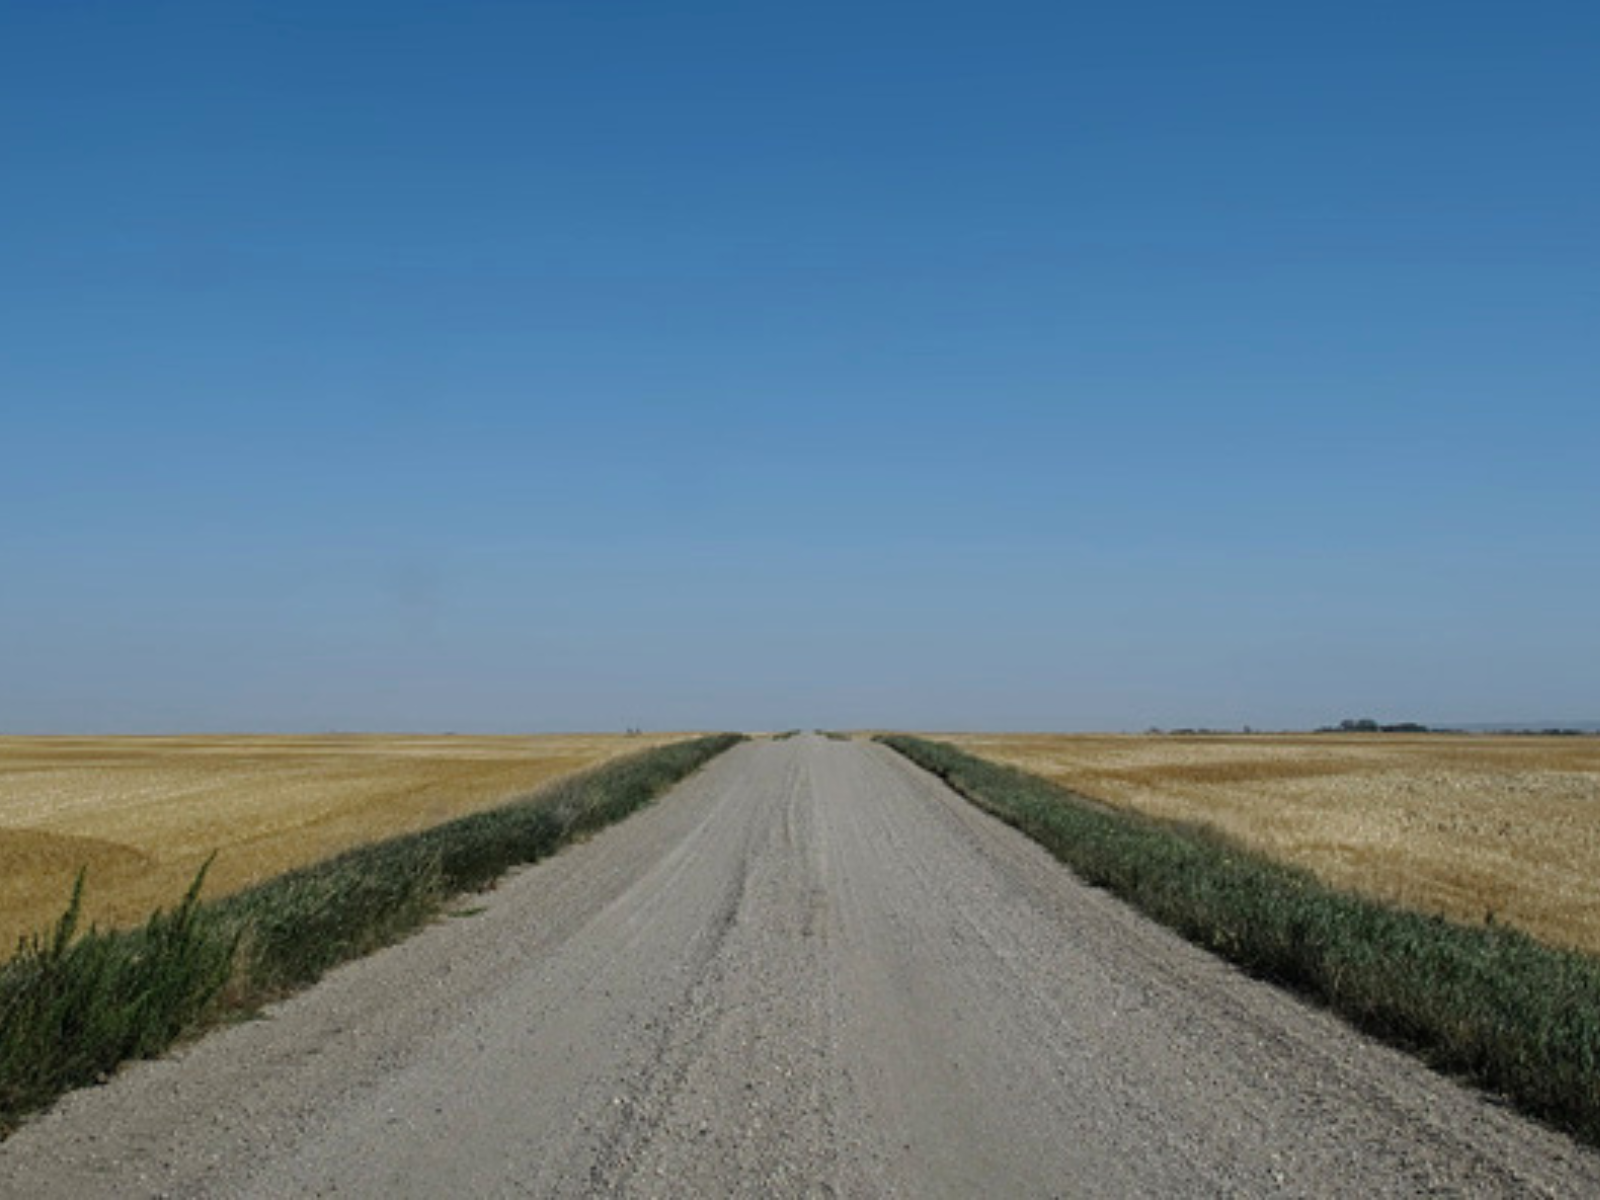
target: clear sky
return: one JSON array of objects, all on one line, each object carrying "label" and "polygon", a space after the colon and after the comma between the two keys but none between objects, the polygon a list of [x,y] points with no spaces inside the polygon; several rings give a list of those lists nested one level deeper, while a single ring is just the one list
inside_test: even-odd
[{"label": "clear sky", "polygon": [[1447,722],[1600,718],[1600,5],[1585,3],[646,3],[0,2],[0,731],[867,726],[980,729],[1313,724],[1355,716]]}]

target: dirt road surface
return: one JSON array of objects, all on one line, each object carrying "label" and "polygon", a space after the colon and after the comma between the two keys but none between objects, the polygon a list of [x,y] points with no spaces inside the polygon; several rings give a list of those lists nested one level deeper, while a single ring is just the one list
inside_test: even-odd
[{"label": "dirt road surface", "polygon": [[0,1194],[7,1197],[182,1196],[707,1196],[1600,1195],[1600,1155],[1529,1123],[1185,944],[1073,877],[1043,852],[882,747],[805,737],[738,747],[639,815],[534,868],[404,944],[346,968],[266,1014],[70,1097],[0,1146]]}]

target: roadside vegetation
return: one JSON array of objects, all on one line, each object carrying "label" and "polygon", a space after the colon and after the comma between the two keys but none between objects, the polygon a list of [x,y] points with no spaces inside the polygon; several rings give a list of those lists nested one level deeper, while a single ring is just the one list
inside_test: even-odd
[{"label": "roadside vegetation", "polygon": [[953,734],[941,739],[987,761],[1018,767],[1087,797],[1162,820],[1207,826],[1245,849],[1309,871],[1326,884],[1397,907],[1473,924],[1511,925],[1557,948],[1600,954],[1600,738],[1342,732],[1329,734],[1162,736],[1074,734]]},{"label": "roadside vegetation", "polygon": [[1405,1047],[1437,1068],[1472,1080],[1534,1115],[1600,1146],[1600,960],[1547,946],[1512,928],[1455,924],[1333,889],[1302,870],[1251,852],[1211,830],[1108,807],[1024,771],[983,761],[944,743],[897,735],[878,739],[947,782],[966,798],[1040,842],[1086,881],[1111,891],[1190,940],[1256,974],[1316,998],[1362,1029]]},{"label": "roadside vegetation", "polygon": [[200,900],[204,868],[174,910],[154,914],[142,928],[117,931],[79,930],[87,879],[81,873],[67,910],[52,930],[23,940],[15,957],[0,965],[0,1134],[71,1088],[102,1080],[123,1060],[157,1055],[182,1036],[245,1013],[314,981],[329,968],[394,941],[438,915],[451,896],[485,887],[512,866],[532,862],[638,809],[743,738],[730,734],[681,741],[614,760],[514,802],[416,833],[366,845],[214,902]]}]

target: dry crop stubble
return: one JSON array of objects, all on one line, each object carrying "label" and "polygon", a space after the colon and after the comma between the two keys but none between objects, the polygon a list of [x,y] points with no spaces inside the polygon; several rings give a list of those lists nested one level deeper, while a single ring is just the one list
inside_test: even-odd
[{"label": "dry crop stubble", "polygon": [[1092,735],[944,735],[948,741],[974,754],[1038,774],[1081,794],[1157,817],[1209,826],[1259,853],[1309,869],[1328,884],[1468,923],[1504,921],[1555,945],[1600,954],[1600,738],[1409,735],[1108,736]]},{"label": "dry crop stubble", "polygon": [[217,856],[206,880],[206,896],[223,895],[370,841],[429,827],[486,808],[622,754],[677,740],[680,735],[400,736],[214,736],[186,737],[0,737],[0,959],[10,954],[19,937],[44,927],[58,917],[80,868],[88,871],[85,918],[106,925],[133,925],[180,898],[198,868],[214,851]]}]

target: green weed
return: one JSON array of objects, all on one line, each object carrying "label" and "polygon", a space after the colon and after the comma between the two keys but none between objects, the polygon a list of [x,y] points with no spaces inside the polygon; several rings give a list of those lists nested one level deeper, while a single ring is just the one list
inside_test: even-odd
[{"label": "green weed", "polygon": [[1088,882],[1112,891],[1181,935],[1257,974],[1313,997],[1368,1032],[1410,1049],[1436,1068],[1462,1076],[1505,1096],[1526,1112],[1600,1145],[1600,960],[1551,948],[1509,928],[1462,926],[1331,889],[1307,873],[1264,859],[1203,830],[1167,824],[1107,807],[1023,771],[982,761],[945,744],[899,735],[878,739],[941,778],[971,801],[1037,840]]}]

